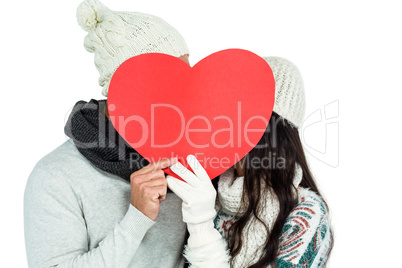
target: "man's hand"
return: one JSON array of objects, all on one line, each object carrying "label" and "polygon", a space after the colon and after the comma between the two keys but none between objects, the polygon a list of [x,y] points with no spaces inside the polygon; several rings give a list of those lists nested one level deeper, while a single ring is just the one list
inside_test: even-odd
[{"label": "man's hand", "polygon": [[131,184],[131,204],[141,212],[152,220],[155,221],[158,215],[160,204],[166,197],[167,191],[167,183],[163,169],[169,167],[177,162],[176,157],[171,159],[165,159],[151,163],[145,167],[131,174],[130,178]]}]

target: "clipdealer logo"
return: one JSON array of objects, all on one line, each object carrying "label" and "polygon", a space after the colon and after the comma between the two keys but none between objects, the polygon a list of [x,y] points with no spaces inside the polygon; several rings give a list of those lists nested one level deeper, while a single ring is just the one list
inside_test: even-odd
[{"label": "clipdealer logo", "polygon": [[300,132],[302,142],[307,153],[323,163],[334,168],[339,166],[339,100],[335,100],[318,109],[306,117]]}]

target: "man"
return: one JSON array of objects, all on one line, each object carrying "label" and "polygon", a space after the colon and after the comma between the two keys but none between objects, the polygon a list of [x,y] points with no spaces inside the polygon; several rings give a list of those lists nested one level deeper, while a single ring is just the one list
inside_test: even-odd
[{"label": "man", "polygon": [[[29,177],[25,190],[24,201],[25,239],[29,267],[183,267],[182,251],[187,227],[182,221],[181,200],[171,192],[167,192],[167,185],[163,169],[175,163],[176,159],[166,159],[153,163],[149,163],[124,141],[114,128],[108,119],[106,100],[87,102],[81,101],[76,104],[65,127],[65,133],[71,138],[44,157],[37,163]],[[79,25],[88,32],[84,44],[86,49],[95,54],[95,64],[100,74],[99,84],[103,87],[102,95],[107,96],[110,79],[118,67],[126,60],[136,55],[155,52],[168,54],[179,58],[188,63],[188,49],[183,39],[177,31],[160,18],[140,13],[116,12],[109,9],[96,0],[85,0],[76,11]]]}]

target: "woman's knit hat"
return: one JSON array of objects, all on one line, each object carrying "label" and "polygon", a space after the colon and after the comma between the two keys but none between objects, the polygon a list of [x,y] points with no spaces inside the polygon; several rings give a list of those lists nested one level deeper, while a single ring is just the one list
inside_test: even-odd
[{"label": "woman's knit hat", "polygon": [[272,69],[275,81],[275,99],[273,111],[283,118],[287,120],[297,128],[300,129],[304,121],[305,109],[305,94],[302,77],[299,71],[295,65],[286,59],[278,57],[264,57],[264,58]]},{"label": "woman's knit hat", "polygon": [[155,16],[151,15],[134,12],[122,12],[112,11],[97,0],[86,0],[80,4],[77,10],[77,17],[79,25],[89,34],[85,37],[84,45],[86,50],[95,54],[95,64],[100,74],[99,83],[103,88],[102,94],[107,97],[109,83],[114,73],[123,62],[130,58],[141,54],[152,53],[162,53],[177,57],[189,54],[188,48],[184,40],[177,30],[163,20]]}]

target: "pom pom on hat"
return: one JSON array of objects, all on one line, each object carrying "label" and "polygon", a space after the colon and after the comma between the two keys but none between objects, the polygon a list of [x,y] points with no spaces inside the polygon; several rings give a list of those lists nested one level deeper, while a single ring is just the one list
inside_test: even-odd
[{"label": "pom pom on hat", "polygon": [[177,57],[189,54],[188,48],[184,40],[178,31],[162,19],[152,15],[135,12],[120,12],[111,10],[97,0],[86,0],[81,3],[77,9],[77,17],[78,23],[88,34],[85,38],[84,45],[85,49],[90,52],[95,54],[95,64],[100,74],[99,81],[99,85],[102,86],[102,95],[107,96],[110,81],[114,73],[123,62],[130,58],[141,54],[152,53],[162,53]]},{"label": "pom pom on hat", "polygon": [[83,2],[82,2],[77,9],[77,17],[78,23],[82,28],[83,29],[88,32],[96,27],[99,21],[98,20],[98,13],[102,10],[108,9],[103,5],[103,4],[96,0],[87,0]]}]

